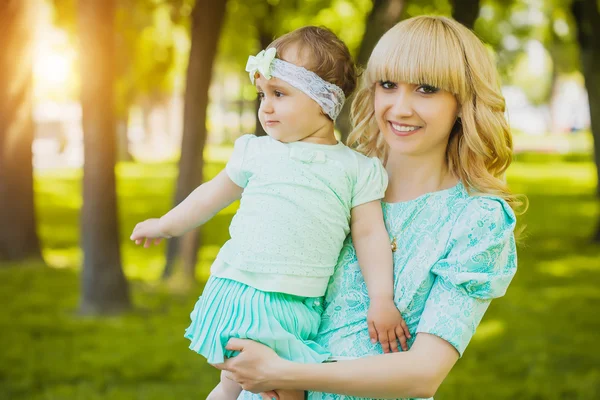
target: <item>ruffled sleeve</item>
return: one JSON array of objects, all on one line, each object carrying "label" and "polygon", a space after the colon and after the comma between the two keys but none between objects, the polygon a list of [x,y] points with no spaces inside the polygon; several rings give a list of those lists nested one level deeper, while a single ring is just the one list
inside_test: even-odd
[{"label": "ruffled sleeve", "polygon": [[257,137],[255,135],[247,134],[237,139],[234,144],[233,152],[226,166],[226,172],[231,180],[237,185],[243,188],[245,188],[248,182],[251,173],[245,167],[244,160],[248,158],[247,151],[248,153],[248,142]]},{"label": "ruffled sleeve", "polygon": [[359,165],[356,181],[354,185],[352,196],[352,202],[351,207],[353,208],[362,204],[370,202],[375,200],[379,200],[383,198],[387,188],[388,180],[387,174],[380,160],[376,157],[368,158],[362,157],[362,161]]},{"label": "ruffled sleeve", "polygon": [[435,276],[435,281],[427,300],[417,331],[435,335],[445,340],[455,347],[461,356],[471,339],[492,299],[500,297],[504,295],[516,271],[517,262],[514,236],[515,216],[508,204],[499,198],[487,197],[473,197],[456,221],[448,245],[447,257],[435,264],[431,271]]}]

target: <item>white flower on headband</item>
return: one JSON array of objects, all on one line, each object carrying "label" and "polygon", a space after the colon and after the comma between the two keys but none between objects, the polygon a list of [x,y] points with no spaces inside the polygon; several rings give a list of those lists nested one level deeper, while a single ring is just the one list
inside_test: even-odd
[{"label": "white flower on headband", "polygon": [[276,48],[270,48],[261,52],[254,56],[250,56],[246,66],[246,71],[249,72],[251,82],[255,84],[255,74],[259,73],[268,80],[272,77],[280,79],[286,82],[297,89],[302,91],[320,105],[325,113],[335,120],[339,114],[345,101],[345,95],[342,89],[336,85],[322,79],[319,75],[300,66],[275,58],[276,52]]},{"label": "white flower on headband", "polygon": [[255,76],[257,72],[267,79],[267,80],[271,78],[271,64],[274,59],[276,55],[276,48],[268,48],[270,49],[260,51],[256,56],[250,56],[245,69],[249,74],[252,84],[254,84]]}]

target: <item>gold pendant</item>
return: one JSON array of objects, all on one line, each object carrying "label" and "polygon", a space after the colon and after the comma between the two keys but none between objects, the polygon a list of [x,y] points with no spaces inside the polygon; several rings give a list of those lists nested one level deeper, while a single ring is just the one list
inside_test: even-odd
[{"label": "gold pendant", "polygon": [[391,242],[391,248],[392,252],[396,252],[397,248],[397,242],[395,237],[394,237]]}]

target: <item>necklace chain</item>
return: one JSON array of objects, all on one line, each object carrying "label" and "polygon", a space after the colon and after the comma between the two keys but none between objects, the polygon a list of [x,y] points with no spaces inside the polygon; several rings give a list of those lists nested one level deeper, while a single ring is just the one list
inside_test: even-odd
[{"label": "necklace chain", "polygon": [[428,196],[421,207],[415,212],[413,212],[408,220],[408,222],[405,222],[400,230],[397,235],[393,236],[391,240],[391,248],[392,252],[396,252],[397,250],[397,236],[401,235],[405,230],[414,220],[428,204],[430,197]]}]

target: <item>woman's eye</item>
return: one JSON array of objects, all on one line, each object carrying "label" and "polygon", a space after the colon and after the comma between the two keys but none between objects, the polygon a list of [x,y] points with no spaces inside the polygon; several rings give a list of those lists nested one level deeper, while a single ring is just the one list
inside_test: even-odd
[{"label": "woman's eye", "polygon": [[392,89],[396,88],[397,85],[393,82],[389,81],[383,81],[383,80],[379,82],[380,86],[384,89]]},{"label": "woman's eye", "polygon": [[433,86],[425,84],[421,85],[420,85],[417,90],[422,93],[427,94],[431,94],[435,93],[439,91],[439,89]]}]

